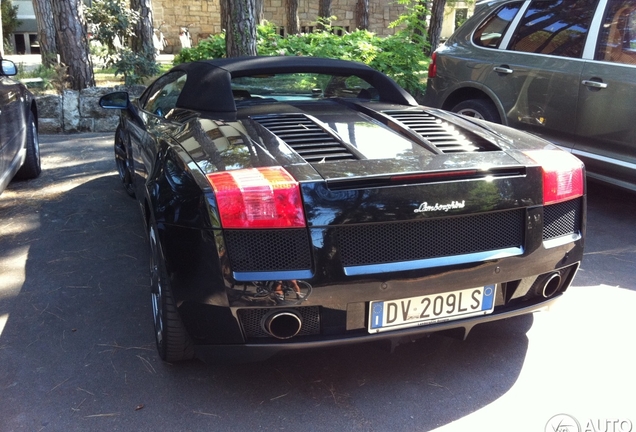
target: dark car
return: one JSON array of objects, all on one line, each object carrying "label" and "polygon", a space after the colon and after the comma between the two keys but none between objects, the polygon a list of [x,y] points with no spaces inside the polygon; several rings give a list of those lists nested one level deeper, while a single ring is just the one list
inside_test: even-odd
[{"label": "dark car", "polygon": [[573,153],[584,162],[589,177],[636,191],[636,61],[636,0],[577,0],[573,1],[553,0],[497,0],[481,3],[477,12],[434,55],[430,68],[425,104],[507,125],[537,134]]},{"label": "dark car", "polygon": [[199,356],[238,356],[257,360],[281,351],[380,340],[411,340],[430,332],[455,329],[464,336],[477,324],[541,310],[561,296],[571,283],[582,258],[586,208],[584,168],[580,160],[549,143],[523,132],[421,106],[390,78],[360,63],[309,57],[252,57],[194,62],[177,66],[154,82],[138,100],[130,101],[126,92],[111,93],[100,100],[103,107],[122,110],[115,138],[115,155],[120,176],[128,193],[136,197],[147,229],[151,253],[151,292],[157,345],[162,359],[173,361]]},{"label": "dark car", "polygon": [[34,97],[23,84],[8,77],[16,75],[17,71],[15,64],[9,60],[2,59],[0,70],[0,194],[13,178],[28,179],[37,177],[41,171],[39,146],[37,126],[37,107]]}]

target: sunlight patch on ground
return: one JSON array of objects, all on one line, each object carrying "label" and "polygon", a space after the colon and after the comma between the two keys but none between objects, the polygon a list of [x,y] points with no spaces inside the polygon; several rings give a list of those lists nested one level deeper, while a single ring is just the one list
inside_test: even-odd
[{"label": "sunlight patch on ground", "polygon": [[37,188],[11,188],[4,191],[0,197],[0,205],[5,201],[11,201],[9,205],[24,205],[25,201],[32,201],[39,202],[43,200],[49,200],[54,199],[85,183],[89,182],[102,177],[117,175],[116,171],[98,172],[94,174],[90,174],[80,173],[76,176],[65,179],[58,179],[49,183],[43,184]]},{"label": "sunlight patch on ground", "polygon": [[636,373],[625,373],[634,369],[634,347],[633,330],[636,326],[636,291],[604,285],[583,287],[571,287],[550,311],[535,314],[533,326],[527,333],[529,343],[527,355],[519,376],[512,388],[500,398],[482,409],[436,430],[441,432],[475,430],[502,431],[543,431],[550,418],[558,414],[566,414],[577,419],[583,432],[590,423],[604,425],[606,420],[617,419],[627,419],[636,424],[636,406],[634,402],[633,392],[636,387]]},{"label": "sunlight patch on ground", "polygon": [[0,336],[2,336],[2,334],[8,320],[9,314],[7,313],[5,314],[1,314],[0,317]]},{"label": "sunlight patch on ground", "polygon": [[27,232],[35,231],[40,228],[40,222],[38,214],[32,214],[27,216],[13,217],[7,221],[7,222],[0,226],[0,239],[4,239],[18,235]]},{"label": "sunlight patch on ground", "polygon": [[0,300],[1,300],[11,297],[17,296],[25,280],[25,266],[29,250],[29,246],[23,246],[12,249],[10,256],[0,257]]}]

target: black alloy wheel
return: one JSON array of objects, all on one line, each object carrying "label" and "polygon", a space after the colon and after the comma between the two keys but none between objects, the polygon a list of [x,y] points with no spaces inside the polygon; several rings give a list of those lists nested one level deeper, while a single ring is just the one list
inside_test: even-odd
[{"label": "black alloy wheel", "polygon": [[176,307],[170,286],[170,282],[167,274],[155,223],[151,220],[149,228],[150,256],[151,295],[156,345],[161,359],[167,362],[175,362],[194,358],[194,348],[191,340],[184,327]]},{"label": "black alloy wheel", "polygon": [[26,154],[26,158],[24,164],[17,172],[15,177],[18,179],[33,179],[38,177],[41,172],[41,162],[39,140],[37,126],[33,112],[29,111],[27,117],[27,127],[25,140]]},{"label": "black alloy wheel", "polygon": [[118,126],[115,136],[114,148],[116,165],[119,176],[124,186],[126,193],[133,198],[135,197],[134,176],[134,167],[128,137]]}]

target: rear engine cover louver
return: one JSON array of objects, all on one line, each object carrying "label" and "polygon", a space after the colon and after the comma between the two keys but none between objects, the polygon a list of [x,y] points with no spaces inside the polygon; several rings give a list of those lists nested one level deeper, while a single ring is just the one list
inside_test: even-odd
[{"label": "rear engine cover louver", "polygon": [[312,120],[303,114],[286,114],[282,115],[254,116],[250,118],[263,126],[287,144],[309,163],[328,161],[347,160],[359,159],[350,149],[333,135],[327,132]]},{"label": "rear engine cover louver", "polygon": [[497,146],[476,134],[460,128],[452,124],[425,112],[386,112],[385,114],[400,122],[405,126],[418,134],[437,148],[444,153],[459,153],[472,152],[495,151],[500,150]]}]

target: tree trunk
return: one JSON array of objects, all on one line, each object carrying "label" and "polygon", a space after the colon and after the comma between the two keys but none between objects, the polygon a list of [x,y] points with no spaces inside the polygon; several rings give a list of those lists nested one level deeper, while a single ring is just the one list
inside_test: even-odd
[{"label": "tree trunk", "polygon": [[252,55],[257,55],[256,44],[255,2],[255,0],[222,0],[225,4],[223,8],[225,16],[221,21],[227,23],[226,42],[226,49],[227,57],[234,57]]},{"label": "tree trunk", "polygon": [[328,22],[330,19],[332,14],[331,9],[331,0],[319,0],[319,7],[317,28],[322,30],[324,27],[323,22]]},{"label": "tree trunk", "polygon": [[41,62],[46,67],[50,67],[57,63],[57,52],[56,35],[52,9],[50,0],[33,0],[33,6],[37,23],[38,31],[38,40],[40,48]]},{"label": "tree trunk", "polygon": [[[0,26],[0,57],[4,57],[4,38],[1,24]],[[1,7],[0,10],[0,24],[1,22],[2,16]]]},{"label": "tree trunk", "polygon": [[430,24],[428,33],[430,45],[430,56],[434,52],[439,44],[441,33],[444,15],[444,11],[446,0],[434,0],[432,5],[431,12]]},{"label": "tree trunk", "polygon": [[61,58],[61,62],[69,68],[69,81],[72,89],[77,90],[95,86],[92,62],[89,53],[88,41],[85,28],[85,23],[82,11],[81,0],[52,0],[51,4],[56,30],[59,53]]},{"label": "tree trunk", "polygon": [[369,0],[357,0],[356,7],[356,28],[362,30],[369,30]]},{"label": "tree trunk", "polygon": [[286,18],[286,33],[289,35],[294,35],[300,32],[299,26],[298,11],[298,0],[286,0],[286,10],[287,14]]},{"label": "tree trunk", "polygon": [[256,24],[258,25],[263,24],[264,20],[264,15],[263,0],[255,0],[255,10]]},{"label": "tree trunk", "polygon": [[228,9],[229,5],[228,5],[231,0],[220,0],[220,7],[221,25],[221,29],[227,33],[227,32],[229,28],[228,21]]},{"label": "tree trunk", "polygon": [[132,39],[131,44],[132,51],[138,54],[152,56],[151,59],[154,59],[153,28],[153,13],[151,0],[131,0],[131,9],[139,13],[139,20],[136,25],[135,34]]}]

